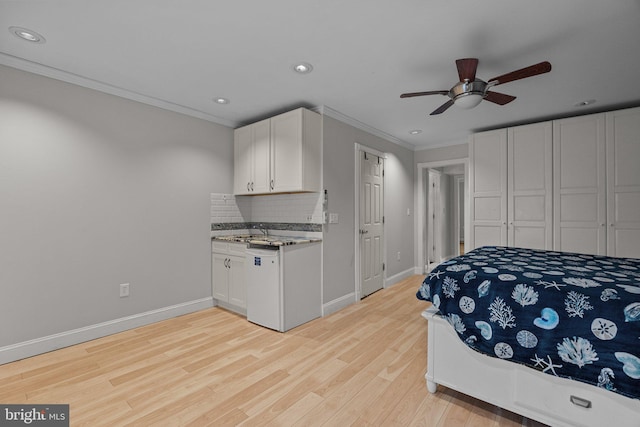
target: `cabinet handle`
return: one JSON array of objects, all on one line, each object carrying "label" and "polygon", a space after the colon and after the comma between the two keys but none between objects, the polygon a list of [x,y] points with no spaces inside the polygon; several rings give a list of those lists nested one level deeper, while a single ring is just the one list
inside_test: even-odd
[{"label": "cabinet handle", "polygon": [[585,408],[591,408],[592,404],[589,400],[572,395],[569,397],[572,404]]},{"label": "cabinet handle", "polygon": [[247,185],[247,191],[250,191],[250,182],[248,182]]},{"label": "cabinet handle", "polygon": [[274,182],[273,178],[270,182],[270,189],[273,190],[274,188]]},{"label": "cabinet handle", "polygon": [[254,191],[254,184],[255,183],[251,182],[251,191]]}]

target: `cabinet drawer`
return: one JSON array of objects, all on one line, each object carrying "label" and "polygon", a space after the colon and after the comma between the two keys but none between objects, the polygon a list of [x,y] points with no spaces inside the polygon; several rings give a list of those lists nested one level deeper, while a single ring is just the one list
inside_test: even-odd
[{"label": "cabinet drawer", "polygon": [[212,252],[216,252],[223,253],[229,255],[233,255],[244,256],[246,249],[246,243],[232,243],[214,240],[212,240]]},{"label": "cabinet drawer", "polygon": [[514,401],[515,405],[535,410],[536,412],[545,414],[557,420],[557,424],[566,425],[604,426],[611,425],[612,415],[616,418],[615,426],[638,426],[637,414],[640,409],[640,402],[596,387],[561,378],[557,378],[546,374],[543,378],[527,372],[518,371],[515,377],[514,388]]},{"label": "cabinet drawer", "polygon": [[235,255],[244,256],[246,251],[246,244],[242,243],[229,243],[228,246],[228,253],[231,255]]},{"label": "cabinet drawer", "polygon": [[227,252],[229,244],[226,242],[219,241],[215,240],[212,240],[212,252]]}]

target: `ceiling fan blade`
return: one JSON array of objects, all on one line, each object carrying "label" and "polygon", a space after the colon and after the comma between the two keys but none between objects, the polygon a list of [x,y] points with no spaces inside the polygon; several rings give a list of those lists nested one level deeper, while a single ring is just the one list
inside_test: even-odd
[{"label": "ceiling fan blade", "polygon": [[489,80],[488,83],[497,82],[492,85],[497,85],[509,82],[516,80],[522,79],[541,74],[549,72],[551,69],[551,65],[549,62],[546,61],[527,67],[496,77]]},{"label": "ceiling fan blade", "polygon": [[458,71],[460,82],[467,80],[471,82],[475,81],[475,76],[478,64],[478,58],[464,58],[456,60],[456,64]]},{"label": "ceiling fan blade", "polygon": [[516,98],[517,97],[497,92],[489,91],[485,95],[484,99],[499,105],[504,105],[516,99]]},{"label": "ceiling fan blade", "polygon": [[400,95],[400,98],[404,98],[420,96],[429,95],[435,95],[437,94],[442,95],[446,95],[450,92],[446,90],[441,90],[437,91],[430,91],[420,92],[408,93],[404,93]]},{"label": "ceiling fan blade", "polygon": [[442,113],[445,111],[454,104],[454,101],[450,99],[450,100],[445,103],[431,113],[429,114],[432,115],[437,115]]}]

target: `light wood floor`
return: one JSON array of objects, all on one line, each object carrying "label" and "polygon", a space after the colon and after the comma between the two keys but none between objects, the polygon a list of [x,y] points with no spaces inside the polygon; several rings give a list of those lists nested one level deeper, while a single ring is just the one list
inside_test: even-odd
[{"label": "light wood floor", "polygon": [[123,425],[200,426],[212,425],[347,426],[540,426],[516,415],[442,387],[435,395],[427,392],[424,379],[426,364],[426,321],[419,315],[427,304],[414,298],[422,277],[414,276],[327,317],[314,321],[283,334],[253,325],[236,315],[218,308],[209,309],[20,361],[0,366],[0,403],[69,403],[71,426],[119,426]]}]

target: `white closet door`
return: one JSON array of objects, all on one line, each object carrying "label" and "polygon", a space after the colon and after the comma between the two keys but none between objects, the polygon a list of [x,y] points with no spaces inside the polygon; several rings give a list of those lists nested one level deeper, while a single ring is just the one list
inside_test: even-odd
[{"label": "white closet door", "polygon": [[498,130],[478,133],[471,136],[469,148],[470,152],[470,216],[471,220],[469,250],[478,247],[488,245],[507,245],[507,129]]},{"label": "white closet door", "polygon": [[640,108],[612,112],[606,114],[607,144],[607,210],[608,228],[607,232],[608,250],[608,255],[612,256],[640,258],[640,112]]},{"label": "white closet door", "polygon": [[508,208],[508,245],[512,246],[539,249],[553,249],[552,232],[553,225],[552,194],[552,126],[550,121],[536,124],[508,128],[508,147],[507,151],[508,159]]},{"label": "white closet door", "polygon": [[604,114],[591,115],[553,121],[553,172],[554,224],[553,237],[555,250],[606,255],[606,244],[605,149]]}]

